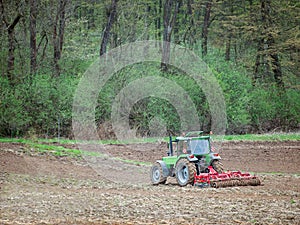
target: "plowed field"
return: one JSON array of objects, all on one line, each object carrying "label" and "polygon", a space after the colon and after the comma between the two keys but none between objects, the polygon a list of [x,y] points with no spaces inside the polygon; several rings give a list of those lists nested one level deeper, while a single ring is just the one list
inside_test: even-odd
[{"label": "plowed field", "polygon": [[161,143],[121,145],[103,145],[103,151],[119,159],[85,157],[84,159],[75,159],[68,157],[55,157],[51,155],[37,153],[20,144],[8,144],[0,143],[0,224],[300,224],[300,142],[295,141],[275,142],[234,142],[230,141],[218,146],[226,169],[247,171],[255,173],[261,178],[263,185],[254,187],[234,187],[217,189],[209,188],[200,189],[192,186],[178,187],[171,179],[168,185],[151,186],[149,176],[150,165],[135,164],[131,162],[153,162],[166,154],[166,145]]}]

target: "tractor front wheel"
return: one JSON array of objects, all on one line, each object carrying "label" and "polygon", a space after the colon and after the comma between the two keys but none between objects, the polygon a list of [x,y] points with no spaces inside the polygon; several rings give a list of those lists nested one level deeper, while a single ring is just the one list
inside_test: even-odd
[{"label": "tractor front wheel", "polygon": [[175,168],[176,170],[176,177],[177,181],[180,186],[185,186],[188,184],[192,184],[194,180],[194,173],[196,172],[196,168],[195,164],[190,162],[186,159],[184,158],[185,159],[180,159],[177,163]]},{"label": "tractor front wheel", "polygon": [[156,163],[151,167],[150,176],[153,186],[154,185],[162,184],[166,182],[166,177],[163,176],[162,166],[157,162],[158,163]]}]

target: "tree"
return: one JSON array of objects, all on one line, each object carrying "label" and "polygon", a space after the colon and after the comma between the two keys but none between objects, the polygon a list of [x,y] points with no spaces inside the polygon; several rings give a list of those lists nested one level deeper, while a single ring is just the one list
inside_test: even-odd
[{"label": "tree", "polygon": [[61,54],[63,49],[64,37],[65,30],[66,16],[66,7],[69,1],[70,0],[59,0],[58,7],[57,5],[57,10],[53,27],[53,37],[52,35],[53,41],[53,49],[54,69],[54,75],[59,77],[60,73],[59,61],[61,58]]},{"label": "tree", "polygon": [[155,39],[161,41],[161,24],[162,8],[162,0],[157,0],[158,2],[159,3],[154,5],[155,19]]},{"label": "tree", "polygon": [[174,28],[179,7],[179,1],[177,0],[166,0],[164,5],[163,12],[163,40],[162,59],[161,64],[161,68],[163,71],[167,71],[168,67],[167,66],[169,62],[170,54],[170,45],[172,32]]},{"label": "tree", "polygon": [[261,18],[260,31],[261,29],[260,37],[257,44],[257,53],[255,67],[254,71],[255,75],[255,80],[262,76],[269,76],[264,78],[270,79],[272,75],[278,87],[283,87],[284,85],[282,77],[282,71],[277,48],[275,44],[275,38],[278,34],[278,29],[275,22],[274,17],[275,16],[271,14],[274,9],[272,9],[271,0],[260,0],[260,12]]},{"label": "tree", "polygon": [[[18,133],[25,134],[30,125],[40,134],[45,133],[52,137],[57,131],[57,124],[64,125],[63,136],[70,127],[72,114],[72,98],[78,80],[94,59],[107,52],[110,48],[138,40],[152,40],[164,41],[164,45],[160,44],[158,51],[162,54],[158,67],[156,63],[142,63],[116,73],[103,92],[104,97],[99,97],[101,104],[96,109],[98,122],[109,122],[111,113],[109,107],[118,91],[131,81],[145,75],[161,75],[177,82],[191,95],[199,113],[199,117],[203,128],[210,126],[209,107],[204,95],[200,93],[194,81],[185,80],[188,77],[175,68],[168,71],[168,66],[170,59],[170,42],[185,45],[197,54],[205,57],[205,61],[212,69],[224,91],[227,107],[229,126],[229,132],[240,132],[242,126],[252,125],[250,129],[264,131],[279,128],[298,128],[300,121],[299,115],[300,105],[299,100],[300,74],[300,8],[299,0],[280,1],[276,0],[153,0],[138,1],[134,0],[58,0],[54,1],[44,0],[24,0],[18,1],[0,0],[0,68],[1,72],[0,83],[0,134]],[[140,102],[134,106],[130,115],[130,122],[135,126],[141,125],[141,132],[148,133],[150,124],[149,120],[162,116],[171,132],[178,130],[179,119],[175,109],[165,106],[166,102],[160,104],[158,99],[149,98]],[[151,53],[146,45],[143,53]]]},{"label": "tree", "polygon": [[107,23],[104,30],[102,39],[100,47],[100,56],[107,52],[106,51],[107,47],[111,32],[112,27],[115,21],[117,12],[117,4],[118,0],[112,0],[111,5],[107,12],[107,16],[108,18]]},{"label": "tree", "polygon": [[187,25],[186,29],[183,36],[183,42],[186,43],[191,47],[197,42],[196,38],[197,30],[195,23],[195,19],[193,15],[194,14],[193,3],[194,5],[194,0],[187,0],[186,3],[186,7],[185,20],[184,20]]},{"label": "tree", "polygon": [[202,57],[205,57],[207,54],[208,35],[209,29],[208,31],[211,22],[210,19],[212,4],[212,0],[207,0],[204,8],[204,12],[203,25],[201,39],[202,37],[202,44],[201,42],[202,50]]},{"label": "tree", "polygon": [[8,39],[8,48],[7,67],[7,74],[8,78],[12,83],[14,79],[13,76],[14,67],[15,57],[14,53],[15,49],[15,28],[16,26],[19,22],[22,16],[23,15],[19,12],[17,12],[17,16],[14,18],[13,22],[9,23],[5,15],[5,11],[3,2],[4,1],[0,0],[1,19],[4,26],[7,31]]},{"label": "tree", "polygon": [[37,53],[36,34],[36,28],[37,10],[37,0],[31,0],[29,1],[30,9],[30,72],[32,75],[36,73],[37,67]]}]

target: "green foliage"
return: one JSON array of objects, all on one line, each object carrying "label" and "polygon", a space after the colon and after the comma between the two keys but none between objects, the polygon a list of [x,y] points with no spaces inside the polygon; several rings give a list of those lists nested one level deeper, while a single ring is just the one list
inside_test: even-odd
[{"label": "green foliage", "polygon": [[288,90],[285,92],[283,92],[274,85],[270,87],[264,87],[256,88],[252,91],[251,96],[252,97],[251,102],[249,109],[250,114],[252,118],[253,125],[257,127],[257,129],[263,132],[280,129],[284,128],[287,132],[288,131],[299,124],[300,120],[299,112],[300,108],[300,103],[295,99],[299,99],[300,95],[299,91],[292,90]]},{"label": "green foliage", "polygon": [[228,123],[228,130],[233,133],[242,133],[247,132],[247,128],[251,121],[250,115],[248,109],[251,99],[250,93],[253,87],[252,86],[250,77],[245,68],[237,66],[235,63],[226,61],[221,57],[220,53],[216,51],[212,51],[209,58],[206,59],[207,63],[212,67],[214,73],[221,85],[224,95],[226,103],[226,108]]},{"label": "green foliage", "polygon": [[[299,1],[268,1],[269,10],[263,11],[261,1],[250,1],[223,0],[225,1],[213,1],[209,24],[208,45],[208,54],[205,60],[217,78],[223,90],[226,103],[228,126],[227,133],[240,133],[278,131],[290,131],[299,129],[300,120],[299,39]],[[14,29],[14,67],[9,81],[7,72],[8,42],[7,28],[4,22],[0,30],[0,61],[1,65],[0,88],[0,136],[26,136],[35,138],[35,136],[50,137],[71,136],[71,128],[73,95],[80,78],[99,53],[100,43],[109,13],[111,1],[88,1],[80,0],[73,4],[67,0],[65,21],[56,21],[60,2],[39,1],[36,30],[37,54],[37,72],[30,74],[30,15],[29,2],[23,0],[21,5],[7,1],[4,6],[3,19],[11,23],[20,11],[23,16]],[[142,63],[127,67],[116,73],[106,84],[99,94],[95,117],[98,125],[110,121],[112,104],[119,92],[133,81],[148,76],[160,76],[174,82],[183,88],[196,106],[199,120],[201,125],[200,129],[209,130],[211,117],[209,106],[204,94],[193,80],[177,68],[169,67],[168,72],[161,72],[159,63]],[[138,40],[162,39],[164,3],[160,6],[159,1],[132,1],[118,0],[117,21],[113,24],[107,49]],[[150,135],[151,128],[158,122],[159,128],[171,133],[177,133],[180,129],[180,118],[174,106],[166,100],[154,97],[149,97],[135,103],[130,113],[130,126],[138,130],[139,135]],[[200,55],[201,38],[205,1],[196,0],[180,2],[171,40],[194,51],[196,55]],[[59,60],[60,76],[53,77],[55,67],[53,61],[54,40],[54,24],[59,25],[65,22],[65,26],[61,56]],[[274,74],[276,64],[282,77],[283,85],[276,84]],[[274,63],[272,56],[276,55],[279,61]],[[61,31],[56,27],[57,36]],[[262,39],[266,42],[261,46]]]},{"label": "green foliage", "polygon": [[0,122],[1,126],[0,133],[2,135],[21,136],[29,132],[29,136],[32,131],[40,136],[45,136],[70,135],[71,122],[72,118],[72,106],[73,94],[77,84],[78,80],[70,76],[62,76],[58,78],[54,78],[49,75],[38,75],[31,79],[33,80],[28,79],[23,82],[16,85],[12,88],[6,78],[0,78],[1,91],[1,96],[0,100],[1,106],[1,115]]},{"label": "green foliage", "polygon": [[[252,82],[253,80],[252,76],[246,68],[246,67],[241,64],[237,65],[236,63],[222,59],[220,52],[211,50],[210,55],[206,60],[207,62],[213,70],[215,75],[219,81],[224,93],[226,102],[226,109],[228,120],[228,129],[229,133],[236,133],[240,134],[252,132],[258,132],[281,131],[279,130],[290,131],[295,130],[299,126],[300,120],[299,111],[300,102],[298,101],[300,93],[296,88],[287,88],[283,90],[277,86],[274,82],[269,84],[261,83],[254,86]],[[291,82],[295,83],[300,81],[293,76],[289,76],[290,81],[286,80],[287,83]]]},{"label": "green foliage", "polygon": [[25,128],[27,123],[31,120],[31,116],[25,110],[23,98],[24,96],[23,90],[16,88],[17,89],[12,89],[7,79],[0,77],[0,90],[1,88],[0,101],[1,106],[0,109],[0,134],[5,135],[17,136],[22,134],[21,131]]},{"label": "green foliage", "polygon": [[[156,62],[154,63],[145,62],[127,67],[116,73],[106,84],[99,94],[98,105],[96,108],[96,119],[99,124],[110,119],[111,113],[111,107],[116,97],[122,89],[129,85],[132,81],[150,76],[154,77],[162,77],[166,78],[183,89],[193,102],[193,105],[184,106],[186,99],[175,91],[173,94],[177,98],[176,103],[172,103],[164,99],[157,97],[149,97],[142,99],[134,104],[129,115],[131,128],[137,130],[139,135],[145,136],[150,134],[151,121],[158,119],[161,121],[162,125],[161,129],[166,129],[166,133],[178,133],[181,129],[180,119],[178,113],[176,110],[176,104],[182,104],[177,107],[186,108],[190,108],[195,106],[197,110],[200,123],[205,128],[209,127],[209,109],[203,92],[192,78],[189,77],[177,68],[170,68],[168,73],[160,71],[160,64]],[[170,91],[170,87],[164,86],[165,89]],[[146,84],[141,88],[146,88]],[[138,90],[132,90],[133,93]],[[134,87],[138,89],[142,87]]]}]

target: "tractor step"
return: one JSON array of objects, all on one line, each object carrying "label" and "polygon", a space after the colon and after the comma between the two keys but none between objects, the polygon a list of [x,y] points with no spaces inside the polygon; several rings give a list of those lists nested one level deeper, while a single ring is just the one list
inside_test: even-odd
[{"label": "tractor step", "polygon": [[194,177],[194,186],[204,187],[206,186],[210,186],[214,188],[226,187],[239,186],[257,186],[261,184],[261,183],[258,177],[254,176],[249,173],[243,173],[239,171],[230,171],[221,173],[217,173],[212,167],[213,166],[208,166],[209,172],[207,173],[200,173],[198,176],[195,172]]}]

